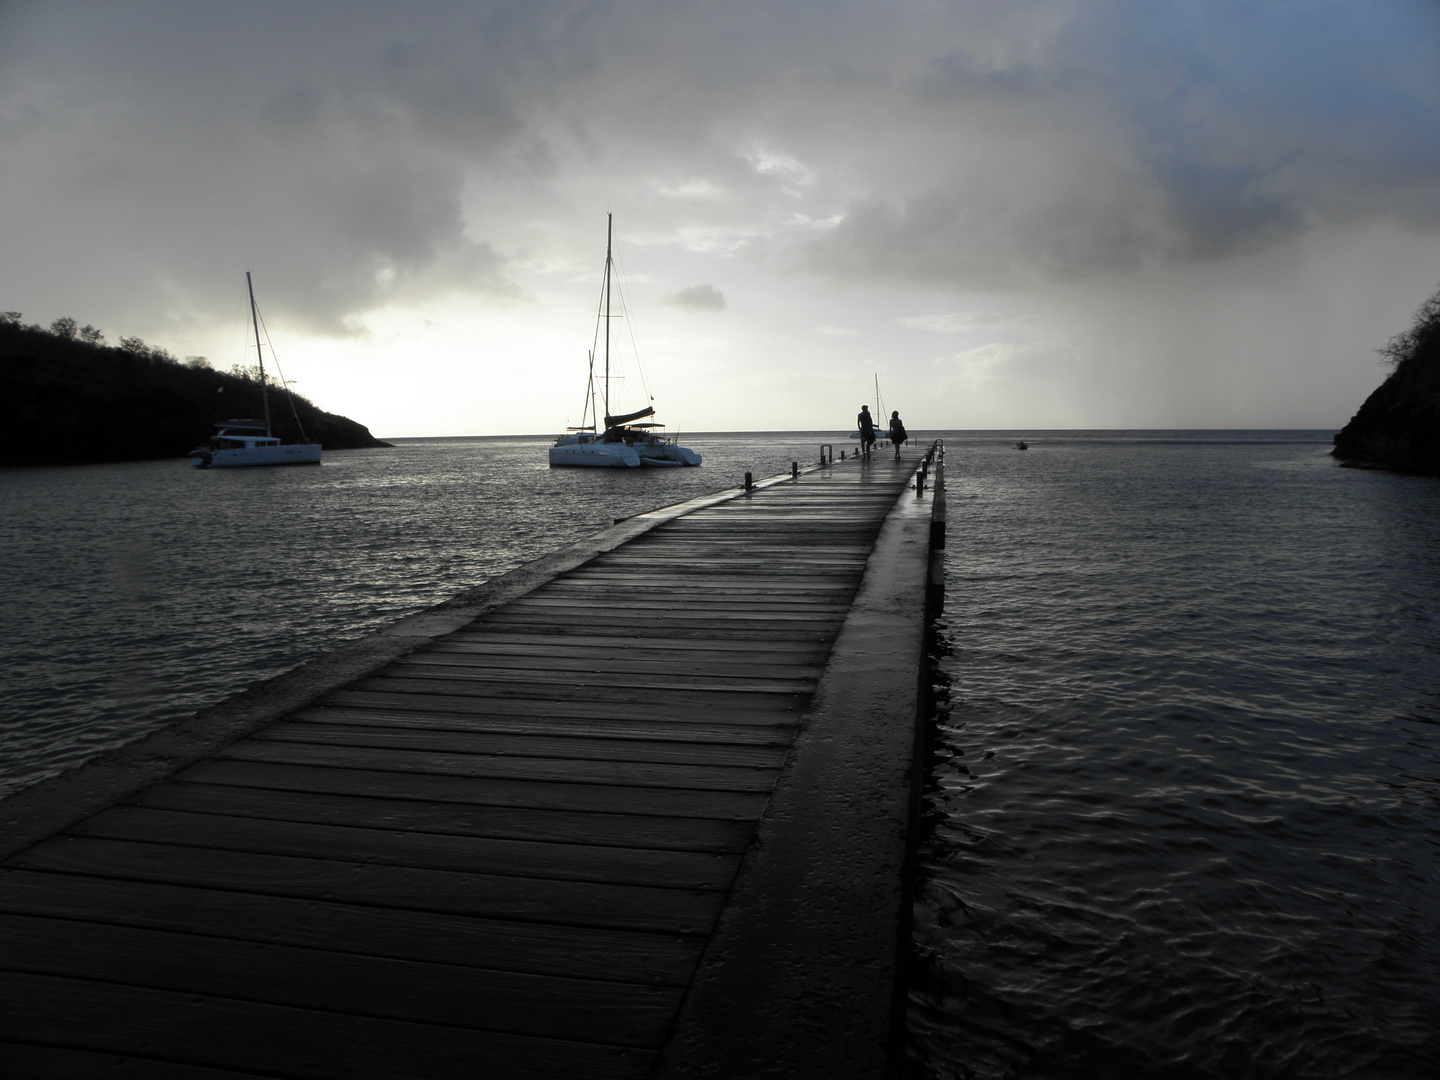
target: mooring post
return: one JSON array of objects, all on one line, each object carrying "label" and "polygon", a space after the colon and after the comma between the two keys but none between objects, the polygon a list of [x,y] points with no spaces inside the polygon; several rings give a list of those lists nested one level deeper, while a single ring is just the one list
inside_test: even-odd
[{"label": "mooring post", "polygon": [[[937,441],[931,452],[935,457],[935,475],[932,486],[931,548],[934,552],[943,553],[946,541],[946,507],[943,442]],[[932,573],[932,585],[937,579],[943,596],[943,565],[938,574]]]},{"label": "mooring post", "polygon": [[744,475],[744,488],[747,492],[753,489],[752,473],[748,470]]},{"label": "mooring post", "polygon": [[796,461],[792,461],[792,479],[798,478],[799,473],[798,462]]}]

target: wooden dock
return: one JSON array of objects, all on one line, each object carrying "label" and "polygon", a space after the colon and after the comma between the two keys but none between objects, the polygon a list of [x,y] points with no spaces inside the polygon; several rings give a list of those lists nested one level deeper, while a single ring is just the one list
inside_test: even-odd
[{"label": "wooden dock", "polygon": [[[794,919],[829,937],[864,938],[891,980],[904,919],[903,858],[919,675],[915,595],[929,568],[929,494],[915,492],[916,454],[812,469],[636,522],[616,541],[459,621],[441,612],[393,657],[199,757],[139,786],[118,779],[108,805],[17,851],[0,868],[0,1076],[27,1077],[364,1078],[725,1076],[742,1059],[755,1075],[839,1075],[803,1039],[837,1020],[832,1003],[809,1022],[798,984],[830,978],[862,1048],[834,1047],[864,1075],[883,1075],[893,986],[863,988],[878,976],[833,942],[811,949]],[[837,773],[824,764],[848,738],[873,739],[882,730],[888,752],[865,743]],[[817,896],[827,897],[876,933],[836,931]],[[732,1026],[747,1007],[766,1015],[749,1047]],[[851,851],[872,825],[882,852]],[[787,871],[825,847],[812,874]],[[772,966],[792,990],[765,988]],[[873,875],[878,902],[854,882]],[[792,1034],[759,1034],[778,1021]]]}]

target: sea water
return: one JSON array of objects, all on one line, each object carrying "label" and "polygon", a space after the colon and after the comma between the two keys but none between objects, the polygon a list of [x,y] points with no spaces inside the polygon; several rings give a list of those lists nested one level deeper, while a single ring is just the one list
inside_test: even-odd
[{"label": "sea water", "polygon": [[757,479],[818,461],[823,434],[683,436],[705,458],[701,467],[633,470],[549,468],[549,438],[397,439],[395,448],[328,452],[317,466],[200,470],[181,460],[0,471],[0,795],[70,767],[322,653],[613,524],[614,520],[742,483],[747,470]]},{"label": "sea water", "polygon": [[1305,1077],[1415,1078],[1440,1076],[1440,543],[1440,480],[1337,468],[1327,440],[1285,433],[1060,433],[1028,439],[1029,449],[969,436],[948,438],[947,589],[939,658],[942,698],[925,803],[910,1015],[912,1070],[919,1077],[1157,1080]]},{"label": "sea water", "polygon": [[[1440,748],[1440,481],[1338,468],[1327,455],[1329,433],[979,433],[945,432],[950,507],[946,604],[936,669],[942,695],[927,783],[911,971],[908,1058],[915,1077],[1131,1078],[1432,1077],[1440,1055]],[[395,449],[328,453],[321,467],[201,471],[177,461],[0,472],[0,790],[15,790],[635,513],[816,461],[822,441],[850,451],[847,439],[804,433],[684,437],[706,460],[698,470],[550,470],[543,439],[402,440]]]}]

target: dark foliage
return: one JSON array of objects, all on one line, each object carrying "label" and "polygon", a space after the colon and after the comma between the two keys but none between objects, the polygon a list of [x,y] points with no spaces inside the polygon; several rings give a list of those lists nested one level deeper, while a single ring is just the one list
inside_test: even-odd
[{"label": "dark foliage", "polygon": [[1393,338],[1381,352],[1394,366],[1392,373],[1367,399],[1349,423],[1335,436],[1332,454],[1347,464],[1440,476],[1440,292],[1435,293],[1418,311],[1412,328]]},{"label": "dark foliage", "polygon": [[[218,420],[260,416],[260,384],[243,376],[179,362],[161,350],[131,347],[111,348],[20,324],[17,319],[0,318],[0,465],[63,464],[177,457],[208,441]],[[298,395],[294,404],[310,442],[320,442],[326,450],[388,446],[355,421],[323,411]],[[286,442],[301,440],[285,394],[271,391],[271,410],[274,433]]]}]

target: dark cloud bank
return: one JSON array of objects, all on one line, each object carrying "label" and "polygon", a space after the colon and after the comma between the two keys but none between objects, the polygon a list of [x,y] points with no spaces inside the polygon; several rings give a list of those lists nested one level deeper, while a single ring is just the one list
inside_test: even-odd
[{"label": "dark cloud bank", "polygon": [[[1404,0],[1227,5],[1102,0],[1089,4],[980,2],[953,9],[908,4],[751,7],[622,3],[433,4],[402,12],[387,5],[11,5],[0,21],[0,172],[11,195],[2,221],[26,262],[30,295],[70,294],[82,318],[77,289],[113,295],[116,310],[223,311],[238,259],[267,265],[266,289],[295,319],[344,335],[366,311],[451,290],[501,302],[522,296],[518,271],[548,223],[564,221],[593,173],[592,201],[619,184],[633,198],[657,177],[691,178],[714,198],[656,199],[646,208],[657,231],[694,225],[746,234],[755,257],[822,277],[988,289],[1110,275],[1252,251],[1326,224],[1389,222],[1410,230],[1440,230],[1440,8]],[[695,311],[723,308],[720,292],[700,285],[674,293],[671,302]],[[517,238],[516,220],[539,223],[536,236]]]}]

